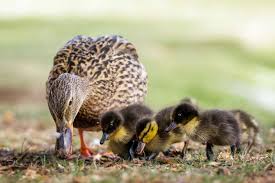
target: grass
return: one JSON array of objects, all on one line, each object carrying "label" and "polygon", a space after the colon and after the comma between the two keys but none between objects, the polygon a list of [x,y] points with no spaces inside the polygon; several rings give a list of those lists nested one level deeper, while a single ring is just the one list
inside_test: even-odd
[{"label": "grass", "polygon": [[[0,121],[0,150],[1,155],[0,168],[0,182],[27,182],[31,180],[35,182],[65,182],[69,181],[80,182],[149,182],[178,182],[182,181],[191,182],[243,182],[250,177],[267,176],[268,172],[265,168],[270,164],[274,163],[274,154],[266,151],[270,149],[274,152],[274,144],[268,134],[268,129],[274,126],[275,114],[267,105],[256,100],[258,89],[274,90],[275,67],[274,54],[264,50],[253,50],[244,46],[241,41],[235,38],[213,35],[208,33],[200,34],[202,27],[193,22],[185,21],[169,21],[135,20],[103,18],[92,19],[76,18],[61,18],[57,19],[35,18],[23,18],[11,20],[0,20],[0,93],[1,97],[0,114],[4,118],[6,111],[11,111],[14,116],[11,123],[5,124],[4,120]],[[47,76],[52,64],[52,59],[58,49],[63,46],[65,42],[78,34],[95,36],[105,34],[120,34],[135,44],[142,62],[145,66],[149,75],[149,89],[146,102],[156,110],[176,102],[186,96],[195,97],[204,108],[242,108],[255,116],[260,121],[265,133],[264,137],[269,140],[262,150],[256,149],[248,156],[234,161],[224,158],[212,164],[204,161],[204,152],[202,146],[190,150],[190,157],[186,160],[175,158],[160,157],[157,161],[152,162],[134,161],[136,162],[114,161],[99,162],[80,159],[77,155],[71,162],[57,159],[45,151],[54,149],[54,124],[50,117],[44,97],[44,87]],[[74,137],[74,148],[77,149],[79,144],[78,139]],[[90,142],[96,135],[92,135],[87,138]]]}]

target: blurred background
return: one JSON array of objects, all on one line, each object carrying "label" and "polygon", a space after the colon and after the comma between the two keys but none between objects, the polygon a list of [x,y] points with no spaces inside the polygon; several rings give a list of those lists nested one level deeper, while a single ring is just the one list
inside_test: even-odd
[{"label": "blurred background", "polygon": [[[195,97],[203,108],[222,108],[226,109],[241,108],[254,115],[260,122],[264,130],[275,126],[275,4],[274,0],[256,1],[238,1],[222,0],[218,1],[144,0],[109,0],[105,1],[97,0],[58,0],[1,0],[0,13],[0,134],[0,147],[20,149],[24,148],[54,148],[54,123],[50,116],[45,99],[45,83],[56,52],[69,40],[76,35],[97,36],[107,34],[116,34],[121,35],[133,43],[137,48],[140,60],[146,67],[149,77],[149,88],[146,103],[156,110],[177,102],[185,96]],[[78,143],[77,137],[73,143]]]}]

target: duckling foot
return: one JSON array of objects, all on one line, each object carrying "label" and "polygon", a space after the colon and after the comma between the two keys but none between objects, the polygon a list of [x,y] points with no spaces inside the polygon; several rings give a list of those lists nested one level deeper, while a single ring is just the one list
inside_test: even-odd
[{"label": "duckling foot", "polygon": [[172,156],[173,154],[173,152],[169,149],[165,151],[163,151],[163,154],[166,156]]},{"label": "duckling foot", "polygon": [[81,148],[80,151],[82,157],[85,158],[91,158],[93,154],[93,152],[88,148]]}]

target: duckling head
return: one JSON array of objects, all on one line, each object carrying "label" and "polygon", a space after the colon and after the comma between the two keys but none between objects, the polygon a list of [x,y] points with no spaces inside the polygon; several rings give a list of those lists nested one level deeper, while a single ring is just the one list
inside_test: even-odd
[{"label": "duckling head", "polygon": [[65,73],[60,75],[57,79],[53,81],[52,85],[50,87],[48,97],[48,106],[51,114],[55,122],[56,126],[56,130],[59,134],[59,135],[56,141],[56,151],[58,155],[65,158],[70,156],[72,152],[72,144],[73,126],[73,122],[76,116],[86,97],[88,85],[84,79],[78,76],[69,73]]},{"label": "duckling head", "polygon": [[198,110],[199,110],[199,106],[197,100],[194,98],[190,97],[186,97],[182,99],[181,102],[182,103],[187,103],[193,105],[193,107],[194,107]]},{"label": "duckling head", "polygon": [[172,121],[170,125],[164,130],[167,132],[168,132],[174,129],[179,126],[184,126],[188,123],[194,119],[194,118],[199,116],[199,114],[196,108],[192,105],[188,103],[182,103],[175,107],[172,113],[171,117],[171,121]]},{"label": "duckling head", "polygon": [[153,120],[149,118],[145,118],[138,122],[136,129],[136,136],[138,143],[136,150],[137,155],[138,154],[141,154],[143,151],[147,143],[151,142],[156,135],[158,131],[158,124]]},{"label": "duckling head", "polygon": [[105,113],[101,116],[100,122],[103,134],[101,140],[100,139],[100,144],[104,144],[105,141],[109,139],[109,136],[113,134],[113,133],[119,129],[119,128],[123,123],[124,119],[122,115],[119,112],[115,111],[109,111]]}]

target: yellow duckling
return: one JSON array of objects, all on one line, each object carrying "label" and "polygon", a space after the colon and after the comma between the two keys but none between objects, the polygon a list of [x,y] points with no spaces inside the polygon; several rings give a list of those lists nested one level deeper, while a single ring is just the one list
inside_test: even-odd
[{"label": "yellow duckling", "polygon": [[153,115],[153,111],[145,105],[139,104],[133,104],[119,110],[112,110],[105,113],[101,116],[100,122],[102,129],[103,134],[99,144],[103,144],[106,140],[110,139],[108,147],[113,153],[118,155],[124,159],[133,159],[133,153],[129,151],[136,131],[136,125],[139,120],[144,117],[150,117]]},{"label": "yellow duckling", "polygon": [[160,152],[164,152],[168,150],[172,143],[182,142],[183,132],[180,128],[176,128],[168,132],[164,130],[169,126],[171,117],[171,113],[173,109],[173,107],[167,107],[156,114],[156,115],[153,119],[151,118],[145,118],[140,120],[137,125],[136,130],[136,139],[138,143],[136,150],[137,155],[138,154],[142,154],[143,150],[145,153],[147,161],[148,160],[154,159]]}]

